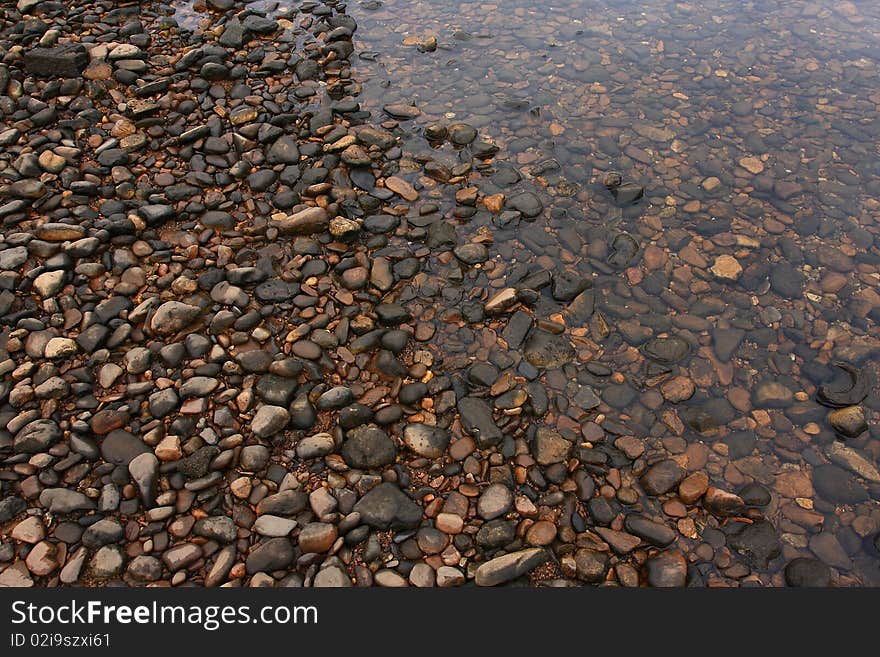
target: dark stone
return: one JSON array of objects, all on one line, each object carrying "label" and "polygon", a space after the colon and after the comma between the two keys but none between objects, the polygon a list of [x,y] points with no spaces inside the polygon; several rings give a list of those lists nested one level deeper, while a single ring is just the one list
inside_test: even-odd
[{"label": "dark stone", "polygon": [[360,513],[363,522],[372,527],[383,530],[388,529],[398,530],[415,528],[420,522],[422,515],[421,507],[411,499],[393,483],[385,482],[375,487],[365,494],[354,506],[354,511]]}]

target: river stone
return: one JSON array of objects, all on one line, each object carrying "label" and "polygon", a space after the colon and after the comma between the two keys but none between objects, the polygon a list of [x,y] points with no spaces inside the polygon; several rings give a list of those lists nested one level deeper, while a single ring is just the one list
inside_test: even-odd
[{"label": "river stone", "polygon": [[292,543],[287,537],[276,537],[264,541],[257,545],[248,555],[246,561],[246,570],[249,575],[258,572],[269,572],[286,568],[294,559],[295,555]]},{"label": "river stone", "polygon": [[62,432],[58,425],[51,419],[39,419],[25,425],[15,436],[13,448],[16,453],[24,453],[33,454],[45,452],[62,438]]},{"label": "river stone", "polygon": [[677,550],[668,550],[651,557],[646,563],[648,585],[657,588],[685,587],[687,577],[687,562],[683,554]]},{"label": "river stone", "polygon": [[131,463],[134,458],[141,454],[151,452],[150,448],[145,444],[141,438],[124,430],[118,429],[109,433],[103,440],[100,446],[101,454],[104,460],[110,463],[127,466]]},{"label": "river stone", "polygon": [[354,511],[360,513],[363,522],[368,525],[377,529],[391,529],[395,530],[410,529],[418,526],[422,516],[421,507],[411,499],[393,483],[385,482],[375,487],[365,494],[354,506]]},{"label": "river stone", "polygon": [[683,478],[685,473],[678,463],[671,459],[667,459],[651,465],[640,478],[640,482],[643,488],[648,495],[655,496],[663,495],[676,487]]},{"label": "river stone", "polygon": [[54,513],[68,513],[79,510],[91,510],[95,508],[95,503],[83,494],[78,491],[61,488],[47,488],[42,491],[39,496],[39,500],[41,505]]},{"label": "river stone", "polygon": [[171,335],[177,333],[185,328],[193,322],[200,315],[200,309],[196,306],[176,301],[167,301],[160,306],[153,315],[150,321],[150,327],[152,331],[159,335]]},{"label": "river stone", "polygon": [[491,407],[482,399],[468,396],[461,399],[457,404],[462,428],[466,433],[474,438],[482,448],[489,447],[501,442],[503,435],[493,419]]},{"label": "river stone", "polygon": [[381,468],[394,462],[397,455],[397,448],[387,433],[373,424],[356,427],[348,432],[342,448],[342,457],[350,467],[364,470]]},{"label": "river stone", "polygon": [[524,347],[524,357],[529,363],[538,368],[547,369],[555,369],[574,360],[575,356],[575,351],[568,340],[562,334],[558,335],[540,330],[535,330],[530,335]]},{"label": "river stone", "polygon": [[868,497],[867,491],[852,475],[837,465],[827,464],[814,467],[812,474],[812,483],[818,495],[825,500],[833,504],[856,504],[866,501]]},{"label": "river stone", "polygon": [[827,587],[831,585],[831,571],[829,567],[821,562],[815,559],[803,557],[799,557],[794,559],[786,565],[784,574],[787,585],[791,587],[808,588],[823,587]]},{"label": "river stone", "polygon": [[850,438],[855,438],[868,429],[864,411],[861,406],[851,406],[832,410],[828,414],[828,419],[829,423],[836,432],[845,437]]},{"label": "river stone", "polygon": [[564,438],[558,433],[545,427],[538,427],[532,446],[532,452],[537,462],[541,465],[550,465],[563,462],[567,459],[573,445],[572,443]]},{"label": "river stone", "polygon": [[409,448],[417,454],[426,458],[441,458],[447,449],[450,439],[448,430],[420,423],[407,424],[404,430],[404,441]]},{"label": "river stone", "polygon": [[485,520],[491,520],[503,515],[509,511],[513,504],[513,495],[508,487],[500,483],[495,483],[489,485],[482,493],[477,502],[477,512],[479,516]]},{"label": "river stone", "polygon": [[156,497],[157,479],[159,464],[157,457],[151,452],[147,451],[136,456],[128,463],[128,468],[132,478],[137,486],[140,493],[140,497],[145,506],[149,507],[153,506]]},{"label": "river stone", "polygon": [[728,537],[727,544],[735,551],[741,555],[752,568],[764,570],[768,568],[771,561],[781,553],[781,546],[775,529],[769,522],[760,521],[744,527],[737,533]]},{"label": "river stone", "polygon": [[688,342],[677,336],[672,336],[661,338],[655,338],[645,343],[642,348],[644,354],[648,357],[662,363],[674,363],[678,362],[687,356],[690,350],[690,346]]},{"label": "river stone", "polygon": [[290,418],[289,412],[284,407],[269,405],[264,405],[259,408],[252,421],[251,428],[254,434],[259,437],[266,438],[272,436],[285,428]]},{"label": "river stone", "polygon": [[497,557],[479,566],[476,572],[475,581],[478,586],[495,586],[521,577],[546,562],[549,558],[549,553],[542,548],[531,548]]}]

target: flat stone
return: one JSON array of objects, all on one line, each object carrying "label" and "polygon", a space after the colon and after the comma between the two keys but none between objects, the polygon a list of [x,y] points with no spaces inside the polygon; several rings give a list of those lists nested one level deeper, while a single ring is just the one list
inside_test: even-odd
[{"label": "flat stone", "polygon": [[475,581],[478,586],[496,586],[518,578],[533,570],[547,561],[550,555],[542,548],[531,548],[497,557],[479,566],[476,572]]}]

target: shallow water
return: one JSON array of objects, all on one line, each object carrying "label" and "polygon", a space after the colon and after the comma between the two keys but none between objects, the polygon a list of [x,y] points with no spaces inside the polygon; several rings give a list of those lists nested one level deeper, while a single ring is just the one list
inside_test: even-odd
[{"label": "shallow water", "polygon": [[[840,445],[815,392],[834,372],[831,361],[850,363],[867,375],[876,370],[880,308],[877,226],[880,187],[878,66],[880,61],[880,6],[871,2],[618,2],[412,2],[389,0],[352,3],[348,11],[358,20],[350,91],[363,110],[380,117],[388,103],[415,104],[422,114],[398,127],[409,135],[398,161],[385,173],[401,175],[438,206],[423,222],[411,211],[411,224],[429,227],[436,216],[453,223],[458,242],[478,241],[489,246],[490,260],[470,269],[443,255],[432,256],[403,301],[413,304],[414,315],[439,327],[435,340],[450,373],[475,359],[485,360],[508,318],[483,316],[482,301],[540,271],[573,270],[591,278],[596,312],[575,312],[543,287],[530,302],[531,313],[565,331],[578,350],[575,362],[540,376],[553,402],[544,423],[589,440],[600,423],[610,444],[620,435],[647,439],[649,457],[668,454],[710,474],[713,485],[734,491],[755,480],[775,492],[765,512],[781,537],[784,559],[772,561],[765,582],[791,557],[813,555],[835,567],[841,584],[880,584],[880,560],[871,542],[880,526],[880,478],[875,478],[880,449],[875,419],[880,402],[874,389],[863,402],[870,429]],[[443,185],[424,175],[424,164],[433,160],[451,167],[471,161],[474,147],[430,144],[423,135],[426,125],[466,123],[499,150],[466,176],[481,196],[535,194],[543,206],[529,222],[456,201],[457,185]],[[675,363],[644,358],[646,342],[675,335],[689,346]],[[645,193],[636,203],[617,203],[602,183],[610,170]],[[598,411],[579,408],[591,387],[603,398]],[[714,566],[727,578],[742,577],[740,571],[715,558]],[[179,20],[194,29],[201,14],[178,9]],[[668,385],[671,380],[696,387],[691,397]],[[625,383],[609,383],[609,372],[622,373]],[[517,369],[525,379],[537,378],[527,367]]]},{"label": "shallow water", "polygon": [[[810,485],[793,491],[779,480],[825,461],[834,435],[813,396],[833,357],[875,368],[877,340],[877,222],[880,177],[877,69],[880,58],[880,5],[868,2],[767,3],[569,2],[387,2],[370,11],[366,2],[351,5],[358,23],[355,78],[362,83],[361,108],[376,113],[388,102],[415,103],[423,112],[412,126],[411,152],[456,162],[454,148],[430,149],[420,132],[430,122],[467,122],[501,149],[482,176],[470,177],[483,194],[536,191],[550,211],[534,223],[500,228],[482,211],[458,227],[460,236],[491,228],[494,261],[505,264],[508,284],[517,262],[534,269],[567,267],[594,274],[597,306],[614,332],[589,324],[579,355],[623,372],[641,396],[625,401],[617,417],[636,436],[678,433],[657,420],[668,406],[684,419],[684,440],[709,444],[712,482],[729,489],[754,478],[783,494],[769,511],[787,551],[832,557],[815,535],[831,533],[854,561],[849,575],[863,583],[880,584],[877,555],[862,535],[877,522],[878,482],[867,482],[872,500],[853,509],[825,489],[814,502]],[[688,401],[659,407],[651,371],[636,360],[633,347],[664,333],[684,335],[697,348],[675,368],[695,382],[698,392]],[[607,266],[607,245],[624,230],[649,251],[619,274]],[[618,208],[600,181],[612,168],[645,188],[645,198],[637,204]],[[718,255],[733,255],[744,270],[736,282],[720,279],[709,271]],[[746,331],[728,363],[719,359],[718,330],[731,327]],[[448,326],[445,344],[449,352],[467,351],[476,333]],[[848,443],[876,463],[880,446],[874,428]],[[785,400],[756,400],[758,385],[772,380],[786,387]],[[564,311],[545,291],[534,308],[538,318]],[[471,272],[462,279],[462,300],[487,282]],[[410,42],[433,35],[439,40],[436,52],[422,52]],[[568,381],[550,379],[547,386],[566,396],[574,392]],[[513,166],[523,180],[507,185],[498,172]],[[754,451],[740,445],[740,431],[755,431]],[[437,192],[442,211],[452,211],[451,192]],[[454,287],[440,295],[451,307],[459,299]],[[689,449],[675,440],[666,440],[673,453]],[[706,423],[687,422],[708,408]],[[869,418],[878,401],[874,393],[867,400]],[[595,383],[579,371],[580,383]],[[416,175],[429,189],[435,183]]]}]

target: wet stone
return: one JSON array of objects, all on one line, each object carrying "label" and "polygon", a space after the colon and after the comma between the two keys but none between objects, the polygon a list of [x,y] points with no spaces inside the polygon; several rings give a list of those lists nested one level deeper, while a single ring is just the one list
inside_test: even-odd
[{"label": "wet stone", "polygon": [[676,462],[670,459],[665,459],[649,467],[640,479],[642,487],[648,495],[657,496],[665,494],[675,488],[684,477],[684,472]]},{"label": "wet stone", "polygon": [[798,557],[789,562],[786,566],[784,571],[786,584],[791,587],[807,588],[822,587],[827,587],[831,585],[831,572],[829,567],[816,559],[802,557]]},{"label": "wet stone", "polygon": [[391,438],[381,429],[374,425],[364,425],[349,431],[342,447],[342,455],[346,463],[353,468],[364,469],[371,469],[380,468],[393,463],[397,455],[397,449]]},{"label": "wet stone", "polygon": [[767,569],[770,562],[781,554],[781,546],[775,530],[769,522],[760,521],[753,524],[745,526],[737,533],[729,537],[727,542],[731,549],[741,555],[751,567],[763,570]]}]

